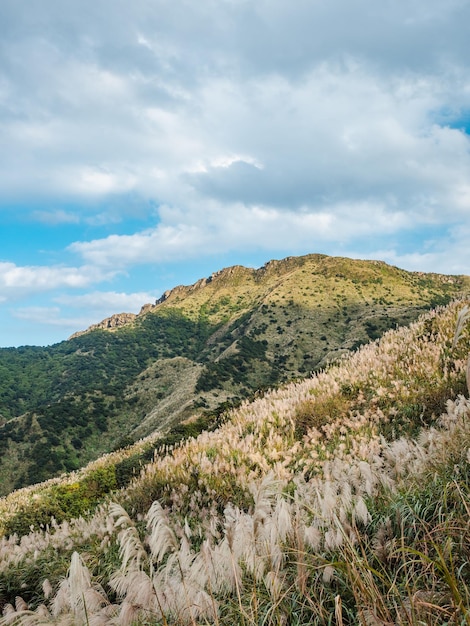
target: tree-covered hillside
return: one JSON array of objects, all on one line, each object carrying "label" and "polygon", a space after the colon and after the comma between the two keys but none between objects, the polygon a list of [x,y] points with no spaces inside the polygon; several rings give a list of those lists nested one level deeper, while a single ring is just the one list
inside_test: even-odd
[{"label": "tree-covered hillside", "polygon": [[202,413],[217,414],[225,407],[235,405],[259,390],[275,386],[294,378],[301,378],[392,328],[413,321],[423,310],[447,301],[469,287],[469,278],[411,273],[379,263],[313,255],[270,262],[258,270],[240,267],[228,268],[189,287],[176,287],[154,306],[148,306],[131,322],[113,330],[95,329],[48,348],[28,347],[0,349],[0,494],[77,468],[106,452]]}]

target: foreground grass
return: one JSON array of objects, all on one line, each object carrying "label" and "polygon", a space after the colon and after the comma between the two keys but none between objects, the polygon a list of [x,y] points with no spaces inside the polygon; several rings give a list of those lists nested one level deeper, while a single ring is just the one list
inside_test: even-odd
[{"label": "foreground grass", "polygon": [[459,342],[453,342],[458,312],[462,302],[430,314],[408,329],[398,329],[315,378],[282,388],[236,410],[220,428],[161,452],[125,490],[111,492],[110,501],[87,518],[51,526],[23,536],[4,538],[0,547],[0,589],[5,601],[3,624],[75,623],[80,624],[367,624],[467,624],[470,620],[470,498],[470,402],[464,398],[467,355],[470,347],[468,324],[462,324]]}]

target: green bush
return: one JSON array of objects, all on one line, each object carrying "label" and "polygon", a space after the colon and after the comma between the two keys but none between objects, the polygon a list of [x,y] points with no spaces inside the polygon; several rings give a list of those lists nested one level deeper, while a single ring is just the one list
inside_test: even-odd
[{"label": "green bush", "polygon": [[78,517],[93,509],[103,500],[105,496],[118,487],[114,464],[98,468],[87,473],[82,480],[72,483],[52,486],[36,500],[22,507],[22,509],[4,523],[4,530],[6,535],[16,534],[22,536],[29,533],[31,528],[38,529],[51,523],[53,517],[57,522]]}]

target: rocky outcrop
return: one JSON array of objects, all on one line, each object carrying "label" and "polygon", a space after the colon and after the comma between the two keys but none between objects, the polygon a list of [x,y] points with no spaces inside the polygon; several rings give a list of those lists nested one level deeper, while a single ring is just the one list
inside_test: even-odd
[{"label": "rocky outcrop", "polygon": [[115,314],[108,318],[107,318],[96,324],[91,325],[88,329],[74,333],[69,339],[75,338],[92,331],[101,329],[112,330],[124,326],[133,322],[138,315],[131,313],[118,313],[120,314]]},{"label": "rocky outcrop", "polygon": [[205,287],[211,283],[221,283],[233,280],[238,277],[244,277],[252,274],[257,271],[240,265],[234,265],[212,273],[209,277],[200,279],[193,284],[188,286],[180,285],[164,292],[160,298],[156,301],[155,305],[146,305],[140,312],[147,312],[157,306],[180,297],[184,297],[197,291]]},{"label": "rocky outcrop", "polygon": [[186,296],[198,290],[203,288],[210,283],[211,283],[215,276],[220,274],[226,270],[220,270],[222,271],[213,274],[209,277],[200,279],[195,283],[189,286],[181,285],[175,287],[169,290],[165,291],[162,295],[156,302],[155,306],[162,304],[179,296]]}]

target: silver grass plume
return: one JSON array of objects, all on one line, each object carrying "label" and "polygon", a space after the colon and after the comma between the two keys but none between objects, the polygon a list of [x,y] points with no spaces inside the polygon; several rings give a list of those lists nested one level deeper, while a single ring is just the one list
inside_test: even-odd
[{"label": "silver grass plume", "polygon": [[147,559],[147,554],[141,541],[137,530],[134,523],[121,505],[112,502],[109,509],[110,516],[116,518],[114,524],[117,529],[121,528],[118,538],[121,561],[121,570],[125,571],[129,569],[134,570],[140,570]]},{"label": "silver grass plume", "polygon": [[270,473],[266,475],[260,483],[250,484],[249,489],[254,499],[254,506],[253,519],[255,539],[257,539],[259,531],[259,526],[263,524],[267,517],[271,514],[274,503],[280,487],[280,481],[275,478],[271,471]]},{"label": "silver grass plume", "polygon": [[92,583],[90,573],[79,554],[75,551],[72,555],[71,562],[67,576],[60,584],[59,589],[52,603],[52,611],[54,616],[58,616],[64,613],[70,613],[77,619],[86,624],[89,620],[89,616],[100,611],[104,607],[110,604],[103,589],[98,585]]},{"label": "silver grass plume", "polygon": [[177,551],[179,548],[179,542],[174,532],[169,523],[167,515],[158,501],[154,501],[146,515],[147,521],[147,529],[151,532],[147,538],[147,542],[150,548],[153,559],[159,564],[162,560],[167,552],[172,551]]},{"label": "silver grass plume", "polygon": [[279,575],[279,571],[275,571],[271,570],[265,576],[263,581],[266,588],[273,602],[278,602],[284,589],[284,583],[283,578]]},{"label": "silver grass plume", "polygon": [[28,606],[24,599],[19,596],[18,595],[15,599],[15,608],[17,612],[27,610]]},{"label": "silver grass plume", "polygon": [[[211,594],[223,592],[227,592],[235,590],[235,583],[229,544],[225,537],[218,545],[211,546],[210,542],[206,539],[203,543],[198,553],[195,557],[191,569],[191,579],[209,590]],[[241,576],[241,570],[238,575]]]},{"label": "silver grass plume", "polygon": [[118,537],[121,566],[111,577],[109,583],[119,597],[123,599],[120,610],[118,623],[122,626],[127,626],[145,618],[150,614],[160,616],[161,612],[152,577],[152,570],[148,574],[145,569],[152,569],[147,553],[134,523],[123,507],[118,504],[112,503],[109,510],[111,517],[115,518],[114,526],[121,529]]},{"label": "silver grass plume", "polygon": [[[229,558],[217,560],[217,553],[212,561],[220,568],[220,563],[230,563],[230,567],[232,571],[232,576],[226,576],[226,580],[232,581],[233,587],[236,591],[239,602],[241,602],[241,594],[242,571],[239,562],[242,552],[239,545],[239,532],[241,513],[239,509],[230,504],[228,504],[224,511],[224,516],[225,520],[224,525],[224,539],[220,545],[221,551]],[[221,574],[228,573],[228,568]],[[246,533],[241,533],[244,537]]]},{"label": "silver grass plume", "polygon": [[48,599],[50,596],[52,592],[52,586],[49,580],[46,578],[43,582],[42,587],[45,599]]},{"label": "silver grass plume", "polygon": [[55,623],[48,615],[44,615],[43,611],[39,611],[35,612],[30,610],[24,610],[17,612],[12,605],[7,605],[4,609],[4,616],[0,620],[0,626],[50,626]]},{"label": "silver grass plume", "polygon": [[118,537],[119,545],[119,549],[121,560],[121,568],[123,571],[132,570],[139,570],[143,567],[147,560],[147,554],[139,536],[137,529],[133,526],[128,527],[120,532]]},{"label": "silver grass plume", "polygon": [[54,623],[49,612],[45,606],[41,605],[34,611],[28,609],[28,604],[19,596],[15,598],[15,607],[8,603],[3,609],[3,618],[0,619],[0,626],[7,626],[14,625],[17,626],[49,626]]},{"label": "silver grass plume", "polygon": [[[264,550],[264,557],[269,560],[271,569],[277,572],[281,567],[285,558],[285,554],[284,545],[289,535],[291,535],[293,530],[291,506],[287,503],[285,499],[278,495],[275,507],[271,514],[266,520],[263,527],[263,541],[261,546]],[[261,543],[259,538],[257,542]]]},{"label": "silver grass plume", "polygon": [[465,305],[461,310],[458,315],[457,319],[456,328],[452,345],[454,349],[460,339],[465,325],[467,321],[470,317],[470,309],[468,305]]},{"label": "silver grass plume", "polygon": [[154,588],[159,593],[160,588],[163,592],[160,601],[160,605],[166,605],[170,613],[180,621],[194,624],[196,619],[201,616],[214,618],[218,609],[209,594],[202,588],[204,581],[196,581],[191,575],[191,569],[195,556],[191,551],[188,539],[184,532],[180,543],[170,523],[166,513],[158,501],[154,501],[146,515],[148,534],[147,541],[153,560],[157,564],[161,564],[166,554],[171,553],[166,562],[153,577]]},{"label": "silver grass plume", "polygon": [[119,626],[127,626],[150,617],[158,619],[162,617],[162,611],[156,593],[154,582],[143,570],[138,570],[123,572],[119,570],[114,573],[110,579],[110,585],[116,592],[123,599],[119,607],[119,617],[118,622]]},{"label": "silver grass plume", "polygon": [[71,609],[72,613],[78,617],[86,619],[86,608],[84,605],[84,595],[86,591],[91,585],[91,578],[88,570],[77,552],[72,553],[71,561],[67,577],[60,583],[59,589],[57,594],[53,601],[53,612],[55,616],[68,609]]},{"label": "silver grass plume", "polygon": [[[465,305],[461,310],[457,318],[456,328],[452,345],[454,349],[460,339],[465,325],[470,317],[470,309],[468,305]],[[470,354],[467,361],[466,372],[466,379],[467,389],[470,393]]]},{"label": "silver grass plume", "polygon": [[124,598],[132,604],[149,606],[154,598],[154,589],[153,582],[147,573],[142,570],[137,569],[124,571],[119,569],[111,575],[109,583],[111,587],[119,597]]},{"label": "silver grass plume", "polygon": [[[238,547],[235,542],[235,538],[237,518],[233,516],[226,518],[225,530],[226,534],[222,540],[217,544],[212,546],[208,540],[204,541],[199,552],[195,557],[191,571],[191,576],[209,589],[214,593],[229,592],[236,590],[237,584],[241,584],[242,570],[238,562],[241,557],[238,553],[234,555],[234,551]],[[232,509],[226,510],[226,515],[230,511],[229,515],[232,515]]]},{"label": "silver grass plume", "polygon": [[370,513],[369,513],[365,502],[362,496],[358,496],[354,509],[353,514],[354,521],[363,524],[364,526],[370,521],[371,517]]}]

